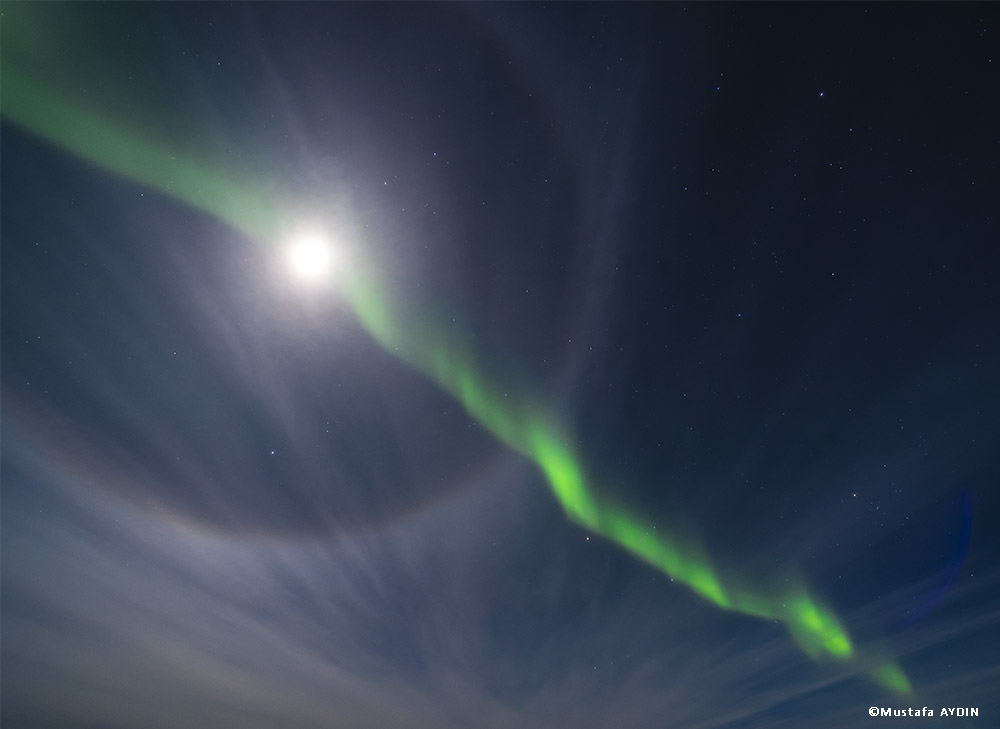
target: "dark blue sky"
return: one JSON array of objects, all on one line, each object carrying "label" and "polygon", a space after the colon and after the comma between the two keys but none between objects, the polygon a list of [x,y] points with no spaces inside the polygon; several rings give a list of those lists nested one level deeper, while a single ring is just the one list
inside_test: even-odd
[{"label": "dark blue sky", "polygon": [[2,717],[10,729],[196,727],[867,727],[869,706],[979,706],[981,727],[1000,713],[998,525],[998,334],[996,201],[1000,198],[996,8],[987,4],[181,4],[47,5],[52,35],[11,45],[26,6],[5,10],[4,48],[32,47],[34,81],[59,88],[66,101],[112,116],[162,150],[188,156],[259,191],[287,217],[348,218],[402,301],[469,343],[485,371],[565,429],[600,495],[699,545],[721,575],[766,595],[799,578],[833,610],[863,652],[897,659],[914,685],[910,698],[885,693],[857,663],[809,659],[782,626],[719,608],[566,518],[537,467],[497,441],[444,391],[375,344],[336,292],[301,287],[281,265],[283,240],[253,240],[207,213],[60,151],[4,116],[2,130]]}]

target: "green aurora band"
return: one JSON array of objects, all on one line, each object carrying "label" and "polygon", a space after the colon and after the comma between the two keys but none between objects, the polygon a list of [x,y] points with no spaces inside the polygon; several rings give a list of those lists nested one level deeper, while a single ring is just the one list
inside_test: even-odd
[{"label": "green aurora band", "polygon": [[[798,586],[775,597],[758,594],[724,581],[700,549],[620,507],[599,499],[586,477],[580,456],[568,445],[570,437],[537,408],[508,397],[477,368],[475,356],[442,329],[436,329],[409,306],[394,300],[393,289],[382,284],[374,267],[362,260],[353,260],[350,279],[341,282],[343,295],[363,329],[388,353],[412,366],[454,398],[499,441],[537,465],[567,517],[574,523],[611,541],[720,608],[784,624],[803,651],[814,659],[830,658],[853,664],[885,688],[908,694],[912,687],[898,662],[885,656],[860,655],[835,615]],[[174,149],[147,139],[126,122],[111,118],[105,110],[89,106],[51,83],[38,82],[16,50],[4,53],[0,73],[0,113],[3,119],[86,161],[205,212],[257,240],[272,241],[279,227],[277,214],[264,195]],[[6,18],[4,40],[10,36],[13,18]],[[31,28],[30,37],[41,35],[45,29]]]}]

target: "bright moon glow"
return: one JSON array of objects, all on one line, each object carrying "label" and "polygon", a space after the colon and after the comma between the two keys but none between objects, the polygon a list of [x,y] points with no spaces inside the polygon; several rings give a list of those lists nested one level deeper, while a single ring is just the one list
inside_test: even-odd
[{"label": "bright moon glow", "polygon": [[290,250],[289,260],[292,269],[301,279],[312,280],[319,279],[331,266],[331,251],[326,241],[317,236],[308,236],[295,241]]}]

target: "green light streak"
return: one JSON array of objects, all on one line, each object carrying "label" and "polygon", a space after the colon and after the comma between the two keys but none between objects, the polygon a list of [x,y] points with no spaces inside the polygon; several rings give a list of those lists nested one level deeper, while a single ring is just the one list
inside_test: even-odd
[{"label": "green light streak", "polygon": [[16,70],[5,65],[2,72],[2,113],[4,118],[72,154],[96,165],[204,211],[249,235],[273,232],[273,216],[259,197],[248,192],[245,188],[203,167],[195,161],[148,142],[129,129],[95,112],[69,103],[59,95],[33,84]]},{"label": "green light streak", "polygon": [[[804,589],[774,597],[727,585],[700,550],[678,537],[660,530],[625,510],[600,501],[589,484],[580,458],[569,445],[569,437],[533,407],[508,397],[481,372],[469,350],[443,331],[435,331],[423,318],[389,294],[370,265],[360,259],[342,290],[360,325],[383,349],[421,372],[458,401],[466,411],[500,441],[535,464],[569,520],[605,538],[687,587],[717,607],[754,617],[783,623],[804,652],[814,658],[857,659],[851,640],[832,612],[807,595]],[[210,214],[254,238],[269,240],[276,232],[276,215],[263,196],[194,160],[155,143],[101,111],[70,100],[18,69],[6,56],[2,65],[2,101],[0,107],[3,118],[77,157]],[[867,672],[880,685],[896,692],[910,692],[909,682],[899,665],[887,660]]]},{"label": "green light streak", "polygon": [[901,668],[893,662],[885,662],[872,669],[871,675],[876,682],[885,687],[900,693],[911,693],[912,689],[911,685],[906,675]]},{"label": "green light streak", "polygon": [[[502,394],[481,375],[464,349],[440,333],[436,335],[403,304],[395,304],[389,292],[381,289],[373,274],[360,272],[345,284],[345,295],[363,328],[388,352],[416,368],[458,400],[472,417],[485,426],[497,439],[535,463],[542,472],[552,492],[570,520],[607,539],[686,586],[702,598],[723,609],[784,623],[802,650],[811,657],[850,660],[856,656],[852,641],[833,613],[801,589],[775,598],[725,585],[708,560],[698,550],[621,509],[599,502],[586,480],[582,463],[557,428]],[[892,662],[868,672],[878,684],[895,691],[910,691],[903,669]]]},{"label": "green light streak", "polygon": [[[101,45],[88,36],[95,29],[94,5],[20,2],[4,4],[2,16],[2,63],[0,67],[0,109],[3,119],[90,163],[201,210],[250,236],[270,236],[277,232],[274,212],[267,202],[269,196],[249,190],[245,174],[222,174],[220,163],[210,167],[204,163],[205,154],[193,155],[180,152],[180,139],[157,143],[137,120],[141,118],[132,94],[119,92],[107,79],[120,64],[111,56],[100,58]],[[186,103],[170,86],[158,89],[168,102],[171,117]]]}]

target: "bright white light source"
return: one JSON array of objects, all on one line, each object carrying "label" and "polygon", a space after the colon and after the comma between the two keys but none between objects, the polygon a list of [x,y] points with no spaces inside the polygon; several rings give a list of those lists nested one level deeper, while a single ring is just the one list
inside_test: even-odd
[{"label": "bright white light source", "polygon": [[319,279],[329,270],[331,263],[331,252],[327,243],[321,238],[317,236],[302,237],[294,243],[290,250],[290,264],[293,271],[303,279],[312,280]]}]

